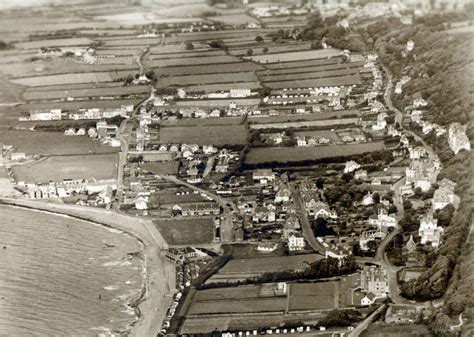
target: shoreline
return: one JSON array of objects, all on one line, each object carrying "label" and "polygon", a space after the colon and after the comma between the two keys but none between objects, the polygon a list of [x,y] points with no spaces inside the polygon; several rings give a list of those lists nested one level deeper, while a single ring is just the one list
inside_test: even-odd
[{"label": "shoreline", "polygon": [[172,266],[162,255],[161,251],[169,247],[156,228],[152,226],[145,220],[102,209],[90,208],[85,208],[81,206],[60,204],[8,198],[0,198],[0,205],[28,209],[53,214],[57,216],[65,216],[87,222],[93,225],[102,227],[107,230],[117,230],[132,237],[138,241],[142,247],[141,254],[143,254],[143,280],[141,294],[139,298],[129,303],[129,307],[135,311],[136,319],[127,325],[125,329],[130,336],[149,336],[156,335],[161,328],[161,324],[165,317],[175,291],[175,276],[173,270],[166,270]]}]

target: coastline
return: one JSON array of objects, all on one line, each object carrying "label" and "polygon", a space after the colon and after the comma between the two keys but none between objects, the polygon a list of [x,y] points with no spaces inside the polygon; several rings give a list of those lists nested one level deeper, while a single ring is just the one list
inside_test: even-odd
[{"label": "coastline", "polygon": [[142,251],[144,263],[143,273],[144,275],[141,296],[129,305],[134,309],[137,319],[128,325],[130,336],[152,336],[158,333],[172,299],[175,284],[174,265],[166,260],[160,252],[169,246],[154,226],[148,221],[102,209],[87,208],[80,206],[7,198],[0,198],[0,204],[40,211],[62,216],[66,216],[91,223],[95,225],[104,227],[107,229],[118,230],[137,239],[143,247]]}]

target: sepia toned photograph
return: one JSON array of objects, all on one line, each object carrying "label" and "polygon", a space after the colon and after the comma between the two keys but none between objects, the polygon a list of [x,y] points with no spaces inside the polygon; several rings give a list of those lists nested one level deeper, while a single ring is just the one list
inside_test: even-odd
[{"label": "sepia toned photograph", "polygon": [[474,337],[474,280],[473,171],[471,145],[474,141],[474,0],[0,0],[0,336],[183,337],[249,337],[267,335],[278,337]]}]

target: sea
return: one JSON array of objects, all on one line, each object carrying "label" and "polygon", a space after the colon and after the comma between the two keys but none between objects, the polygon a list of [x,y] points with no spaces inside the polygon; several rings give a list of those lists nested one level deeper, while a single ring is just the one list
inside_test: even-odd
[{"label": "sea", "polygon": [[0,205],[0,336],[114,336],[126,335],[132,325],[136,323],[140,313],[135,308],[136,301],[141,298],[144,285],[145,273],[144,263],[141,254],[143,246],[139,240],[126,233],[70,217],[15,207]]}]

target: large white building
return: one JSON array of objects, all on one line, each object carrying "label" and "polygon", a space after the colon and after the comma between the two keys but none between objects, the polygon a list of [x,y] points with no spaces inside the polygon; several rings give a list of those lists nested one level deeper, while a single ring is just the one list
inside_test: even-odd
[{"label": "large white building", "polygon": [[444,231],[443,227],[437,226],[437,219],[433,219],[433,214],[430,210],[422,219],[420,223],[419,232],[421,239],[421,244],[425,244],[430,242],[433,247],[438,247],[441,241],[441,236]]},{"label": "large white building", "polygon": [[458,123],[453,123],[449,126],[448,133],[448,142],[450,147],[455,154],[458,154],[460,150],[465,150],[470,151],[471,147],[469,140],[466,134],[466,127]]}]

